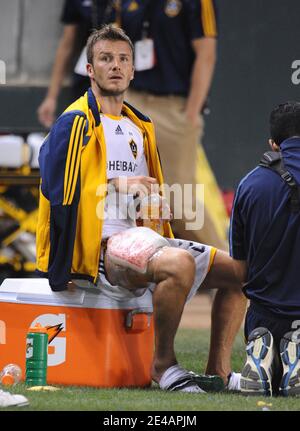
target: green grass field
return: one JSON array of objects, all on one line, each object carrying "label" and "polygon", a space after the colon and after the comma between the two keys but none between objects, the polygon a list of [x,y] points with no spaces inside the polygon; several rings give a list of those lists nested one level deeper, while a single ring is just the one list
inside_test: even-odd
[{"label": "green grass field", "polygon": [[[273,404],[267,408],[273,411],[287,411],[300,410],[300,398],[282,398],[246,397],[236,394],[220,393],[214,394],[210,393],[201,395],[176,393],[168,393],[160,390],[155,386],[148,390],[125,389],[98,389],[86,387],[61,387],[61,391],[53,392],[28,392],[24,384],[20,384],[10,389],[11,392],[25,395],[29,399],[30,405],[25,407],[1,409],[1,410],[44,411],[57,411],[61,410],[68,411],[116,411],[120,412],[133,411],[262,411],[262,406],[257,406],[258,400]],[[194,371],[203,373],[208,352],[209,330],[195,330],[181,329],[178,333],[176,340],[176,350],[179,362],[185,367]],[[232,362],[234,371],[240,370],[245,358],[243,337],[241,332],[235,343]]]}]

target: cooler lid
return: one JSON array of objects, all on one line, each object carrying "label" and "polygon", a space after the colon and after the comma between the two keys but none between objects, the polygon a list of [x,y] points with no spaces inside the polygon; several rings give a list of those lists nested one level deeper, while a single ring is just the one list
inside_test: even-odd
[{"label": "cooler lid", "polygon": [[17,278],[9,278],[4,280],[0,287],[0,302],[7,302],[31,304],[50,305],[56,305],[72,307],[107,309],[125,309],[146,308],[152,311],[152,294],[148,289],[143,296],[131,298],[133,297],[118,300],[110,297],[99,289],[89,287],[85,288],[78,287],[73,291],[53,292],[50,287],[47,279],[39,278],[29,278],[25,279]]}]

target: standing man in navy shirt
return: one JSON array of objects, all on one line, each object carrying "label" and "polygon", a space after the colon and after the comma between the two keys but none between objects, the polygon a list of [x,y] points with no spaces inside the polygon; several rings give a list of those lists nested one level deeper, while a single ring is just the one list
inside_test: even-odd
[{"label": "standing man in navy shirt", "polygon": [[269,141],[272,151],[265,154],[259,166],[247,175],[240,183],[236,193],[232,214],[230,234],[230,252],[235,261],[236,271],[244,283],[244,293],[250,300],[245,323],[245,334],[247,341],[247,361],[242,372],[241,389],[245,394],[255,393],[265,395],[271,395],[278,392],[284,395],[300,394],[300,349],[299,336],[300,316],[300,199],[299,195],[300,175],[300,102],[287,102],[276,107],[272,112],[270,118],[270,127],[271,137]]},{"label": "standing man in navy shirt", "polygon": [[[128,101],[148,113],[155,125],[158,145],[166,183],[170,186],[174,184],[192,184],[195,188],[197,156],[204,126],[202,114],[212,81],[216,59],[217,35],[217,16],[215,0],[123,0],[121,25],[135,43],[135,78],[128,93]],[[204,206],[204,225],[192,230],[185,225],[193,220],[192,210],[188,211],[195,203],[195,194],[182,206],[183,218],[174,218],[172,226],[178,237],[213,245],[221,249],[227,249],[227,243],[217,230],[211,215],[213,209]],[[207,163],[203,149],[202,152],[203,164]],[[170,202],[174,213],[174,207],[181,204]],[[215,178],[208,167],[210,177]]]}]

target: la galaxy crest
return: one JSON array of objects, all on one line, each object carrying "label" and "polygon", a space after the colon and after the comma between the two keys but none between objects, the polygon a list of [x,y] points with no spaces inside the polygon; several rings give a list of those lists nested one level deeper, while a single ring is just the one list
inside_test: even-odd
[{"label": "la galaxy crest", "polygon": [[133,155],[136,160],[137,156],[137,146],[133,139],[131,139],[131,142],[130,140],[129,145],[131,149]]},{"label": "la galaxy crest", "polygon": [[165,8],[165,12],[167,16],[171,18],[176,17],[179,13],[182,7],[182,3],[181,0],[167,0],[166,3]]},{"label": "la galaxy crest", "polygon": [[127,10],[130,12],[136,11],[139,7],[139,4],[134,0],[132,0],[130,4],[129,5]]}]

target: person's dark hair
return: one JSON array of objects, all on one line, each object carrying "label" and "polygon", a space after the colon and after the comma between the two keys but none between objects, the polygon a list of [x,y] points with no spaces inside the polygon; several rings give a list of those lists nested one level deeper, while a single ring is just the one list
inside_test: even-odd
[{"label": "person's dark hair", "polygon": [[300,136],[300,102],[292,101],[288,101],[288,102],[281,104],[274,108],[270,115],[270,131],[271,137],[278,146],[285,140],[291,137],[296,136]]},{"label": "person's dark hair", "polygon": [[134,48],[133,44],[130,39],[122,29],[115,27],[111,25],[105,25],[100,29],[94,30],[89,37],[87,43],[87,59],[88,63],[93,64],[93,50],[94,46],[97,42],[101,40],[116,41],[123,41],[127,42],[131,49],[134,55]]}]

